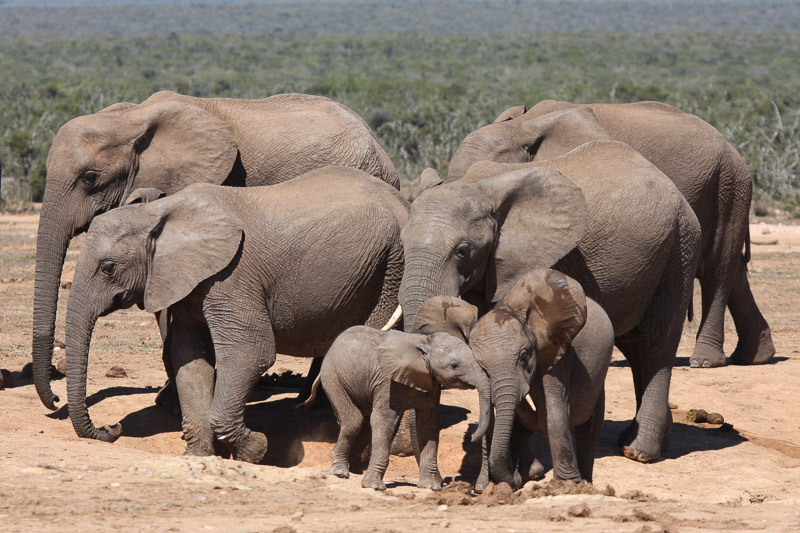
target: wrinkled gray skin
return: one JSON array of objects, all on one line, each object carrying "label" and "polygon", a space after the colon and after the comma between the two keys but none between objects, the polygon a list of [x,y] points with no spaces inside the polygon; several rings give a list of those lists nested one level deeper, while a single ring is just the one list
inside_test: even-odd
[{"label": "wrinkled gray skin", "polygon": [[448,179],[459,179],[473,163],[483,160],[516,163],[552,159],[587,141],[605,139],[613,139],[627,143],[646,157],[671,179],[690,204],[702,228],[701,252],[696,275],[702,288],[702,315],[690,366],[704,368],[724,366],[726,362],[723,346],[726,302],[734,320],[739,340],[731,358],[734,364],[759,364],[769,361],[775,353],[769,326],[756,305],[747,280],[746,264],[749,259],[749,211],[753,184],[745,161],[717,130],[699,118],[670,106],[655,102],[575,105],[546,99],[527,111],[523,106],[512,107],[502,113],[493,124],[481,128],[467,136],[450,161]]},{"label": "wrinkled gray skin", "polygon": [[347,107],[322,97],[294,94],[279,95],[261,100],[201,99],[164,91],[156,93],[142,104],[118,103],[97,113],[72,119],[59,130],[48,155],[46,188],[38,231],[33,322],[33,365],[36,390],[44,405],[54,410],[58,401],[49,384],[59,286],[66,251],[71,238],[87,229],[94,217],[123,204],[131,191],[140,188],[155,188],[171,194],[194,182],[247,186],[277,184],[326,165],[339,165],[361,169],[398,188],[399,179],[394,167],[367,124]]},{"label": "wrinkled gray skin", "polygon": [[[671,372],[696,269],[701,229],[689,205],[669,179],[629,145],[614,141],[592,141],[552,160],[524,164],[478,163],[460,180],[433,186],[421,192],[412,205],[408,221],[401,233],[405,256],[405,269],[399,295],[406,325],[412,322],[418,306],[433,295],[458,295],[486,310],[504,297],[521,276],[533,269],[553,267],[579,281],[588,295],[605,309],[614,327],[616,343],[631,364],[637,402],[636,418],[620,438],[626,456],[644,462],[658,458],[671,429],[668,395]],[[501,382],[517,383],[511,373],[491,376],[493,394]],[[502,413],[508,422],[514,416]]]},{"label": "wrinkled gray skin", "polygon": [[[494,434],[490,441],[475,490],[482,490],[490,479],[496,482],[506,481],[517,487],[525,480],[516,471],[519,458],[513,456],[509,422],[502,417],[514,416],[514,404],[521,431],[514,439],[525,444],[533,430],[543,432],[549,444],[553,460],[554,478],[564,480],[591,482],[594,456],[604,417],[604,382],[611,359],[614,342],[613,328],[607,315],[596,302],[586,299],[583,290],[576,281],[554,270],[535,270],[520,279],[506,297],[472,327],[469,341],[475,357],[490,376],[505,376],[494,383],[493,393],[498,411]],[[536,410],[532,410],[523,397],[530,391]],[[569,428],[575,428],[574,440]]]},{"label": "wrinkled gray skin", "polygon": [[245,402],[257,378],[274,363],[276,352],[304,357],[322,357],[339,333],[352,325],[382,326],[393,313],[403,263],[399,232],[407,217],[407,205],[396,189],[361,171],[342,167],[327,167],[274,186],[246,189],[196,183],[173,195],[149,203],[122,207],[96,218],[91,225],[78,260],[67,315],[67,379],[70,417],[78,436],[113,441],[121,431],[118,426],[97,429],[90,420],[85,402],[87,361],[92,331],[98,317],[138,303],[151,313],[169,308],[172,319],[169,329],[187,454],[212,455],[214,435],[230,448],[235,459],[257,463],[267,451],[266,437],[245,427],[243,417]]},{"label": "wrinkled gray skin", "polygon": [[385,332],[364,326],[351,327],[337,338],[323,361],[319,379],[325,390],[341,428],[332,456],[333,461],[328,473],[345,478],[349,477],[351,452],[359,456],[371,430],[371,456],[368,469],[362,480],[362,486],[385,491],[383,477],[388,464],[390,447],[404,411],[416,408],[416,416],[420,473],[419,488],[442,489],[442,479],[437,466],[439,428],[438,412],[441,387],[460,389],[478,389],[480,400],[480,422],[473,438],[477,440],[486,430],[490,417],[490,392],[488,378],[476,361],[463,336],[464,328],[468,328],[477,317],[477,308],[453,297],[437,297],[429,300],[420,308],[415,326],[417,331],[435,331],[425,334],[394,331]]}]

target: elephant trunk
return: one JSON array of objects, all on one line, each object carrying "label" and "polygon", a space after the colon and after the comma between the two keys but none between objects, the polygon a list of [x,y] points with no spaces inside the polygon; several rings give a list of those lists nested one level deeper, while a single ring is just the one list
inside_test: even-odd
[{"label": "elephant trunk", "polygon": [[428,299],[435,296],[459,296],[458,288],[454,287],[450,290],[439,280],[442,276],[439,272],[442,267],[435,267],[438,261],[423,257],[417,257],[412,251],[407,253],[405,271],[399,290],[398,299],[403,311],[404,319],[404,330],[408,333],[413,332],[413,322],[419,307]]},{"label": "elephant trunk", "polygon": [[32,350],[33,354],[33,377],[36,390],[43,404],[51,410],[57,409],[56,402],[61,401],[52,391],[50,384],[55,325],[61,275],[72,232],[65,227],[57,210],[45,203],[40,219],[37,240],[33,322]]},{"label": "elephant trunk", "polygon": [[472,442],[477,442],[482,438],[488,429],[491,419],[491,411],[492,407],[491,398],[491,389],[488,377],[482,369],[478,367],[475,380],[479,398],[479,405],[480,417],[478,426],[472,436]]},{"label": "elephant trunk", "polygon": [[86,295],[89,291],[83,290],[85,285],[80,282],[81,277],[76,271],[76,277],[74,281],[76,289],[69,301],[67,315],[66,357],[67,369],[67,385],[69,409],[69,415],[78,437],[96,439],[108,442],[114,442],[121,434],[121,426],[118,424],[101,428],[96,428],[90,419],[86,402],[86,390],[88,355],[92,332],[100,313],[95,308]]},{"label": "elephant trunk", "polygon": [[489,459],[489,465],[490,477],[496,482],[507,482],[513,487],[515,486],[513,470],[511,463],[510,441],[520,396],[518,388],[513,378],[497,380],[494,384],[492,394],[495,407],[495,423]]}]

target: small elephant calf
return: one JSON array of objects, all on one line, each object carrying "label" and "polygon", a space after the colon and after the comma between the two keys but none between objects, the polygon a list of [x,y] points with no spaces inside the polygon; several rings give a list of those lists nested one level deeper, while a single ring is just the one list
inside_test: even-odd
[{"label": "small elephant calf", "polygon": [[364,326],[354,326],[343,332],[335,341],[324,358],[320,372],[306,405],[312,402],[318,386],[322,383],[341,428],[332,456],[333,462],[327,472],[343,478],[349,477],[351,451],[359,454],[366,445],[370,427],[372,447],[368,470],[362,480],[363,487],[385,490],[383,478],[389,459],[390,447],[404,411],[414,408],[416,416],[420,472],[418,487],[440,490],[443,482],[437,466],[438,435],[439,431],[438,410],[441,387],[464,389],[478,388],[480,399],[480,422],[472,440],[478,440],[487,431],[490,415],[490,394],[488,377],[477,363],[466,341],[468,328],[477,318],[477,308],[455,297],[435,297],[426,301],[416,314],[413,325],[415,333],[379,330]]}]

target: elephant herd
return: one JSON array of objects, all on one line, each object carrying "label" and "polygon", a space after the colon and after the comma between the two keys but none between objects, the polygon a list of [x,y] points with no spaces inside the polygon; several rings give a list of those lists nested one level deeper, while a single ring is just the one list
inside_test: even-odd
[{"label": "elephant herd", "polygon": [[187,455],[229,453],[237,460],[259,462],[267,451],[267,438],[244,425],[245,404],[258,378],[275,362],[276,353],[313,358],[308,384],[310,404],[321,384],[341,427],[329,473],[349,477],[351,459],[371,443],[371,459],[361,485],[382,489],[391,443],[404,412],[409,410],[411,441],[420,463],[420,487],[440,489],[443,481],[436,466],[441,388],[477,388],[481,418],[472,440],[483,440],[482,468],[475,489],[503,480],[516,488],[542,470],[526,445],[531,431],[543,431],[552,451],[555,478],[591,481],[594,454],[603,421],[605,377],[615,344],[631,364],[637,405],[636,417],[618,439],[625,456],[644,463],[659,458],[670,435],[669,384],[685,316],[691,317],[693,280],[699,278],[702,298],[700,326],[690,366],[707,368],[725,365],[723,315],[729,307],[739,338],[731,363],[762,364],[775,355],[768,324],[757,308],[747,280],[751,179],[744,160],[714,128],[698,118],[657,102],[577,105],[553,101],[511,108],[464,139],[450,162],[446,180],[433,168],[422,173],[416,198],[410,203],[399,194],[399,175],[369,126],[349,108],[322,97],[287,93],[260,100],[206,99],[159,91],[141,104],[120,103],[68,122],[57,134],[47,159],[47,181],[38,234],[33,323],[33,378],[40,400],[52,410],[59,400],[49,385],[60,275],[71,238],[88,232],[75,271],[67,312],[66,356],[69,415],[78,436],[114,442],[123,432],[119,425],[95,427],[86,406],[86,375],[92,331],[99,317],[133,305],[156,314],[162,335],[164,364],[169,380],[159,399],[178,394]]}]

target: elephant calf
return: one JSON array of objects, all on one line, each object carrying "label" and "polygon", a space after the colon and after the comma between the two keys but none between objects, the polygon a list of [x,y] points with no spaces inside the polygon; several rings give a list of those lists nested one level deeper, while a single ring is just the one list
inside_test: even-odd
[{"label": "elephant calf", "polygon": [[[614,344],[613,327],[607,315],[599,305],[586,297],[582,288],[577,281],[555,270],[537,269],[523,276],[494,308],[475,323],[470,332],[469,341],[478,363],[491,372],[497,394],[493,402],[497,415],[487,460],[486,454],[476,489],[484,488],[490,476],[496,482],[505,481],[515,486],[520,486],[510,448],[512,422],[516,419],[524,427],[523,436],[528,438],[530,430],[542,431],[547,438],[553,459],[554,477],[561,480],[591,481],[594,455],[604,417],[604,383]],[[537,410],[532,410],[524,398],[529,389]],[[575,427],[574,442],[570,430]]]},{"label": "elephant calf", "polygon": [[418,487],[440,490],[443,483],[437,465],[438,433],[438,409],[441,386],[462,389],[478,388],[480,396],[481,419],[472,440],[477,440],[485,433],[490,417],[490,395],[488,377],[478,365],[465,341],[468,329],[477,317],[477,308],[455,297],[435,297],[426,301],[415,316],[414,331],[423,333],[386,332],[363,326],[351,327],[338,337],[324,358],[319,376],[305,405],[312,403],[318,384],[322,383],[341,428],[332,456],[333,462],[327,472],[343,478],[349,477],[349,458],[353,452],[359,455],[368,441],[366,437],[371,427],[371,456],[367,472],[362,481],[363,487],[385,490],[383,478],[389,459],[390,446],[404,411],[414,409],[416,413],[420,474]]},{"label": "elephant calf", "polygon": [[365,172],[343,167],[324,167],[278,185],[248,189],[197,183],[165,198],[147,203],[122,207],[95,218],[90,227],[78,261],[68,306],[66,343],[69,413],[78,436],[113,441],[119,436],[119,427],[97,428],[91,423],[85,402],[87,359],[92,330],[98,317],[138,303],[149,312],[170,310],[169,336],[188,454],[205,455],[213,453],[214,436],[228,445],[236,459],[258,463],[267,451],[267,440],[264,434],[249,431],[243,420],[245,403],[257,378],[275,362],[276,352],[305,357],[322,357],[340,332],[356,324],[382,326],[397,306],[397,289],[402,273],[403,256],[398,234],[407,217],[407,205],[397,190]]}]

